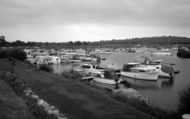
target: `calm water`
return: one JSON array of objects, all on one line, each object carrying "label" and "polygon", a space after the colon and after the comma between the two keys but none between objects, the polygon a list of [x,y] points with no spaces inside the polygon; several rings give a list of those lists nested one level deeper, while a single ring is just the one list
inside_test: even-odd
[{"label": "calm water", "polygon": [[[153,59],[160,59],[165,61],[165,63],[172,63],[176,64],[176,69],[180,70],[180,73],[175,76],[174,80],[170,80],[166,78],[159,78],[158,81],[154,82],[148,81],[141,81],[128,78],[125,79],[133,83],[132,87],[133,87],[139,91],[145,96],[149,98],[153,104],[167,110],[176,110],[177,108],[179,96],[179,92],[189,85],[190,85],[190,78],[189,80],[190,74],[190,70],[189,72],[190,66],[190,60],[188,59],[181,59],[177,57],[175,56],[177,55],[169,56],[151,56],[150,53],[114,53],[116,54],[106,55],[99,55],[104,58],[105,56],[106,60],[101,62],[101,65],[105,67],[107,64],[115,66],[119,68],[122,68],[123,64],[130,62],[139,61],[143,61],[145,56],[146,57],[150,57]],[[62,65],[53,65],[55,72],[60,74],[62,72],[66,70],[70,70],[74,67],[71,65],[64,65],[60,64]]]}]

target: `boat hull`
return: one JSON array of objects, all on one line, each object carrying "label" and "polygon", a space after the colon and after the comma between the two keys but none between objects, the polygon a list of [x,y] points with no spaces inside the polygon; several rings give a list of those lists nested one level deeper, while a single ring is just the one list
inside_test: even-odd
[{"label": "boat hull", "polygon": [[131,72],[121,71],[121,76],[123,76],[131,78],[140,79],[144,80],[157,81],[158,77],[158,73],[156,72],[141,72],[135,73],[137,72]]},{"label": "boat hull", "polygon": [[93,80],[97,82],[106,84],[115,85],[116,83],[116,81],[114,80],[101,78],[95,77],[94,78]]},{"label": "boat hull", "polygon": [[155,68],[156,72],[158,72],[158,76],[160,77],[169,78],[171,77],[169,73],[163,72],[161,69],[162,66],[160,65],[147,65],[154,68]]},{"label": "boat hull", "polygon": [[[115,80],[113,79],[109,79],[103,78],[95,77],[94,76],[93,81],[100,83],[112,85],[116,85],[117,84]],[[119,79],[118,84],[122,83],[122,81],[125,81],[123,79]]]}]

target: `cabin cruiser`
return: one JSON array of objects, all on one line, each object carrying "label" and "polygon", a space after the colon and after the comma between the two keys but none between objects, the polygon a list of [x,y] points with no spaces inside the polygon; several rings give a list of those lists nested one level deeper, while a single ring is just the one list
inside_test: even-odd
[{"label": "cabin cruiser", "polygon": [[123,70],[121,72],[121,76],[129,77],[132,78],[145,80],[156,81],[158,78],[158,72],[155,70],[156,69],[150,66],[140,65],[141,64],[136,62],[134,63],[128,63],[123,66]]},{"label": "cabin cruiser", "polygon": [[94,81],[100,83],[108,84],[112,85],[116,85],[122,83],[123,80],[124,82],[124,80],[120,78],[120,70],[110,69],[106,69],[104,70],[99,74],[94,74],[93,82]]},{"label": "cabin cruiser", "polygon": [[171,78],[174,77],[174,73],[175,73],[173,65],[175,64],[162,64],[163,60],[155,60],[145,59],[145,62],[142,63],[142,65],[151,66],[149,67],[155,68],[155,70],[159,73],[159,77]]}]

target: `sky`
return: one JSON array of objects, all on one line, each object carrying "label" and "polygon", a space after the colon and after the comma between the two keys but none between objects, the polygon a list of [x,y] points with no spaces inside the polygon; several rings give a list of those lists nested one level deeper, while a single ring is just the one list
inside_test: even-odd
[{"label": "sky", "polygon": [[190,0],[0,0],[0,35],[4,35],[7,41],[12,42],[12,41],[21,40],[26,42],[28,41],[51,42],[85,41],[96,41],[105,40],[120,39],[140,37],[165,36],[171,35],[172,36],[181,36],[190,37]]}]

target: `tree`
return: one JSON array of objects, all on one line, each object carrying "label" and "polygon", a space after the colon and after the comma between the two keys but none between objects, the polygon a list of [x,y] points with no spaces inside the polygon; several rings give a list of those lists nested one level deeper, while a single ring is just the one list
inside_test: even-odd
[{"label": "tree", "polygon": [[19,60],[22,61],[23,61],[27,58],[27,54],[21,49],[17,48],[12,48],[14,49],[10,49],[8,52],[8,56]]},{"label": "tree", "polygon": [[25,42],[18,40],[14,42],[12,42],[13,47],[14,46],[22,46],[26,45]]},{"label": "tree", "polygon": [[82,43],[79,41],[77,41],[73,44],[77,45],[81,45]]},{"label": "tree", "polygon": [[0,36],[0,46],[3,46],[7,44],[7,41],[5,40],[5,36]]}]

